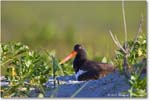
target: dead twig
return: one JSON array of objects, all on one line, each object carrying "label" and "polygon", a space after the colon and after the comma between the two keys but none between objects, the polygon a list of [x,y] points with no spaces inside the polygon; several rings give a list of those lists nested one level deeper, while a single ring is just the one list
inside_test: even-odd
[{"label": "dead twig", "polygon": [[135,35],[134,42],[130,50],[130,52],[132,52],[134,48],[136,42],[140,33],[142,33],[142,27],[143,19],[143,15],[141,15],[141,20],[140,20],[137,33]]},{"label": "dead twig", "polygon": [[124,4],[124,0],[122,0],[122,8],[123,20],[124,26],[125,40],[125,45],[123,48],[119,41],[116,35],[114,36],[111,31],[110,29],[109,32],[111,36],[112,39],[118,48],[120,48],[124,53],[124,57],[122,67],[123,65],[123,72],[128,79],[130,77],[130,73],[128,71],[128,59],[127,61],[128,58],[127,57],[130,52],[131,51],[126,50],[128,49],[127,44],[127,31],[126,22],[125,13]]},{"label": "dead twig", "polygon": [[112,39],[118,48],[122,50],[124,53],[124,58],[123,67],[123,71],[124,75],[128,78],[130,77],[130,75],[128,71],[128,67],[127,58],[128,53],[127,50],[126,51],[124,46],[123,48],[119,41],[116,35],[115,34],[115,37],[111,31],[110,29],[109,32],[111,36]]},{"label": "dead twig", "polygon": [[112,39],[118,48],[119,48],[125,53],[126,53],[125,49],[122,47],[117,37],[115,36],[114,38],[113,32],[112,34],[111,30],[109,30],[109,34],[110,34]]},{"label": "dead twig", "polygon": [[118,39],[116,35],[115,34],[116,41],[117,41],[119,46],[126,55],[127,53],[127,51],[123,48]]},{"label": "dead twig", "polygon": [[[126,43],[127,41],[127,32],[126,21],[125,15],[125,11],[124,7],[125,9],[124,4],[124,0],[122,0],[122,11],[123,17],[124,27],[125,37],[125,41]],[[126,49],[127,45],[125,42],[125,50]]]}]

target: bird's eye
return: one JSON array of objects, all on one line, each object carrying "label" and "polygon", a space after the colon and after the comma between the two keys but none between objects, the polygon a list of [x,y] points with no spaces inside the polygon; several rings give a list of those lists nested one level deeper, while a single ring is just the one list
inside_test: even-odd
[{"label": "bird's eye", "polygon": [[82,49],[81,45],[80,47],[79,45],[79,49]]}]

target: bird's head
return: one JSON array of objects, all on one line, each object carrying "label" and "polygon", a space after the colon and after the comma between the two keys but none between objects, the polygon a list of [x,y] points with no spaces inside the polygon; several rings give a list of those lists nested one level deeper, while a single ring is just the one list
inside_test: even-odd
[{"label": "bird's head", "polygon": [[85,50],[83,46],[79,44],[77,44],[74,46],[74,50],[59,63],[60,64],[62,64],[66,62],[77,55],[86,55],[86,54]]}]

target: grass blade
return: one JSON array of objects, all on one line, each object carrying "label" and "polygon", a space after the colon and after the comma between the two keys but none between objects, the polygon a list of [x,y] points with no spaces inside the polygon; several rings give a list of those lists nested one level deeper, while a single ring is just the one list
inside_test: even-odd
[{"label": "grass blade", "polygon": [[86,83],[79,88],[71,97],[72,98],[76,96],[88,83],[87,81]]}]

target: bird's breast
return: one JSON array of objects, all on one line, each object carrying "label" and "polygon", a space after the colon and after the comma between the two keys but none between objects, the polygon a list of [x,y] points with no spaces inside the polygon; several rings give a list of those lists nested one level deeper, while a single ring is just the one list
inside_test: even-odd
[{"label": "bird's breast", "polygon": [[86,71],[79,69],[77,73],[76,71],[75,77],[77,81],[79,79],[77,78],[81,75],[82,75],[87,72],[88,71]]}]

